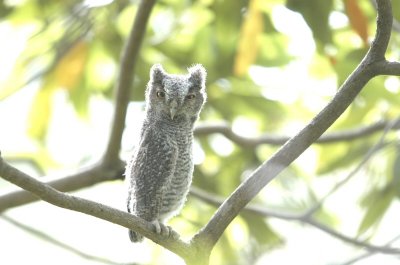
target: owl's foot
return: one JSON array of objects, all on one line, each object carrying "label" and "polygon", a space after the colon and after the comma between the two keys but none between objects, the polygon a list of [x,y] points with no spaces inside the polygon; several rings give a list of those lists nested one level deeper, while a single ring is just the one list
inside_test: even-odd
[{"label": "owl's foot", "polygon": [[177,239],[179,238],[179,234],[172,229],[171,227],[164,224],[157,220],[150,222],[154,225],[154,229],[156,233],[164,237],[169,238]]}]

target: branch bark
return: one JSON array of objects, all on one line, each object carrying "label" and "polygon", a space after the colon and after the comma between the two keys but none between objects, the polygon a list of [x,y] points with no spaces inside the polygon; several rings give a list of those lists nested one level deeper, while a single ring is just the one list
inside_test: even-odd
[{"label": "branch bark", "polygon": [[37,180],[22,172],[6,163],[2,158],[0,153],[0,176],[6,180],[30,192],[44,201],[57,206],[63,208],[83,213],[120,225],[129,229],[133,229],[162,246],[183,257],[187,257],[194,254],[190,249],[188,244],[178,239],[164,238],[153,231],[153,225],[150,223],[140,218],[123,211],[98,203],[61,192],[44,183]]},{"label": "branch bark", "polygon": [[147,28],[147,23],[153,7],[155,3],[155,0],[144,0],[140,2],[131,30],[131,32],[121,55],[121,60],[118,81],[115,88],[116,94],[116,101],[110,137],[108,143],[106,151],[103,160],[107,163],[112,163],[119,159],[119,154],[121,147],[121,142],[123,131],[125,127],[125,122],[127,109],[130,99],[130,91],[134,77],[134,72],[141,45]]},{"label": "branch bark", "polygon": [[[84,169],[80,172],[65,176],[65,177],[49,181],[46,184],[62,192],[67,192],[89,187],[101,182],[123,178],[122,177],[124,170],[125,163],[120,160],[113,164],[106,164],[100,163]],[[26,190],[17,190],[0,196],[0,213],[8,209],[16,207],[39,200],[39,198]]]},{"label": "branch bark", "polygon": [[[385,58],[385,54],[390,36],[392,25],[392,17],[391,4],[390,0],[377,0],[378,11],[376,35],[369,50],[364,58],[355,70],[348,78],[341,87],[330,103],[302,130],[295,136],[289,140],[267,161],[254,171],[248,179],[243,182],[219,208],[211,219],[200,231],[193,239],[193,244],[204,246],[210,251],[219,239],[226,228],[247,204],[273,179],[288,166],[326,131],[340,116],[354,100],[357,95],[367,83],[371,79],[377,75],[382,74],[381,68],[390,69],[393,64],[388,63]],[[397,73],[397,63],[392,67],[396,69],[384,71],[400,75],[400,71]]]}]

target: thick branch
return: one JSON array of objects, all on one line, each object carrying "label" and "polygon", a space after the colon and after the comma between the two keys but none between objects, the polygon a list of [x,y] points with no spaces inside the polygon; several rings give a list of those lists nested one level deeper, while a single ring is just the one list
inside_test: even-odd
[{"label": "thick branch", "polygon": [[385,55],[390,38],[392,29],[393,21],[392,9],[390,0],[376,0],[377,6],[377,14],[378,12],[377,21],[377,28],[374,40],[373,41],[365,59],[364,62],[376,62],[385,60]]},{"label": "thick branch", "polygon": [[180,240],[176,240],[171,238],[167,239],[153,232],[153,225],[142,219],[123,211],[118,210],[108,206],[88,200],[60,192],[50,186],[31,177],[6,163],[0,156],[0,176],[6,180],[32,193],[41,199],[56,206],[90,215],[122,226],[137,231],[150,239],[160,245],[183,257],[191,256],[195,255],[191,251],[188,244]]},{"label": "thick branch", "polygon": [[375,70],[379,75],[393,75],[400,76],[400,63],[398,62],[391,62],[385,61],[381,61],[374,64]]},{"label": "thick branch", "polygon": [[[68,192],[91,186],[101,182],[122,178],[125,164],[121,161],[107,165],[100,164],[84,169],[80,172],[50,181],[46,180],[46,183],[59,191]],[[210,124],[204,123],[196,127],[195,134],[199,137],[215,133],[220,133],[235,143],[241,146],[251,148],[262,144],[281,145],[285,143],[289,138],[285,137],[265,134],[258,137],[244,137],[234,133],[229,125],[225,123]],[[368,126],[338,132],[334,132],[321,136],[315,143],[330,143],[340,141],[348,141],[369,136],[388,127],[390,131],[400,129],[400,119],[394,119],[396,120],[381,121]],[[16,207],[39,200],[30,193],[24,190],[19,190],[0,196],[0,212],[4,211],[10,208]]]},{"label": "thick branch", "polygon": [[112,163],[118,159],[123,131],[125,127],[125,120],[127,111],[127,107],[130,99],[130,91],[133,81],[135,64],[139,55],[139,51],[144,37],[148,20],[155,2],[155,0],[142,0],[139,5],[131,31],[121,56],[121,59],[119,75],[115,88],[116,94],[116,101],[113,120],[110,137],[104,157],[104,161]]},{"label": "thick branch", "polygon": [[[95,165],[89,168],[84,169],[80,172],[47,182],[46,184],[60,191],[67,192],[89,187],[101,182],[118,179],[122,178],[125,164],[121,161],[118,161],[113,164],[105,165],[103,163]],[[10,208],[16,207],[39,200],[38,198],[25,190],[17,190],[0,196],[0,213]]]},{"label": "thick branch", "polygon": [[[46,183],[59,191],[68,192],[91,186],[101,182],[122,178],[125,164],[121,161],[113,164],[105,165],[100,164],[84,169],[80,172],[50,181],[46,180]],[[235,143],[241,146],[251,148],[262,144],[281,145],[285,143],[289,138],[285,137],[265,134],[258,137],[244,137],[234,133],[229,125],[225,123],[212,124],[204,123],[196,127],[195,134],[199,137],[215,133],[220,133]],[[389,130],[400,130],[400,119],[394,119],[396,120],[381,121],[368,126],[338,132],[334,132],[321,136],[315,143],[330,143],[340,141],[348,141],[369,136],[375,133],[383,130],[390,125]],[[30,193],[24,190],[19,190],[0,196],[0,212],[10,208],[16,207],[39,200]]]},{"label": "thick branch", "polygon": [[297,135],[292,138],[269,159],[253,172],[249,178],[242,183],[220,207],[211,219],[201,231],[197,234],[193,240],[197,244],[206,246],[211,250],[226,228],[245,206],[259,193],[261,189],[273,179],[290,164],[313,143],[334,123],[353,101],[358,94],[370,79],[378,74],[374,65],[385,60],[384,56],[390,36],[390,32],[392,24],[391,4],[389,0],[377,0],[378,8],[377,29],[376,36],[369,51],[360,64],[344,83],[339,91],[328,105],[302,130]]},{"label": "thick branch", "polygon": [[[125,164],[121,161],[116,163],[107,165],[100,164],[84,169],[80,172],[50,181],[45,180],[47,184],[60,191],[68,192],[91,186],[101,182],[122,178]],[[281,145],[285,143],[289,138],[285,137],[265,134],[258,137],[244,137],[234,133],[229,125],[225,123],[210,124],[204,123],[196,127],[195,132],[196,136],[200,137],[215,133],[220,133],[235,143],[241,146],[251,148],[262,144]],[[381,121],[368,126],[338,132],[334,132],[321,136],[315,143],[331,143],[339,141],[348,141],[366,137],[383,130],[390,125],[389,130],[400,130],[400,119],[394,119],[396,120]],[[39,200],[30,193],[24,190],[19,190],[0,196],[0,212],[4,211],[10,208],[16,207]]]}]

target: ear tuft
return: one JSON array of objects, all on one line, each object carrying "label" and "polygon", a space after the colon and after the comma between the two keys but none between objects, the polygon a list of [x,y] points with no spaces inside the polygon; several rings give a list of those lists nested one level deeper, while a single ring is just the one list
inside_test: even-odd
[{"label": "ear tuft", "polygon": [[165,72],[161,64],[155,64],[151,67],[150,74],[150,78],[151,82],[160,83],[161,83],[163,78],[164,78]]},{"label": "ear tuft", "polygon": [[196,64],[188,69],[190,76],[190,78],[189,79],[195,84],[202,88],[205,87],[206,76],[207,74],[205,68],[200,64]]}]

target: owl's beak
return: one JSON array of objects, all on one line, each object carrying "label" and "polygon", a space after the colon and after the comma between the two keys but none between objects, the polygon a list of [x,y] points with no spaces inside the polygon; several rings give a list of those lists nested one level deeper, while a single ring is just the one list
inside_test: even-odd
[{"label": "owl's beak", "polygon": [[171,120],[173,120],[177,111],[177,106],[178,108],[177,104],[178,105],[176,101],[172,101],[174,102],[171,102],[170,107],[170,114]]},{"label": "owl's beak", "polygon": [[171,108],[170,111],[170,115],[172,120],[173,120],[175,115],[177,111],[175,108]]}]

